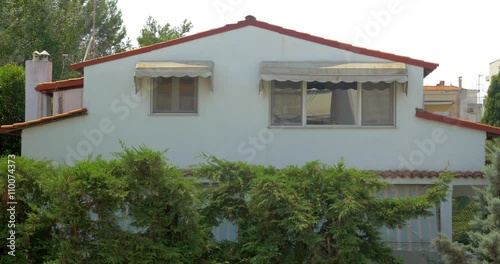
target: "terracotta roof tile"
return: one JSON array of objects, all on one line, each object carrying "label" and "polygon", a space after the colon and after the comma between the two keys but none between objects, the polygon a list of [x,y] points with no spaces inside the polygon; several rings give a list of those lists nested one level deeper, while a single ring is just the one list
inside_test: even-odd
[{"label": "terracotta roof tile", "polygon": [[83,115],[87,114],[87,108],[80,108],[82,109],[77,109],[67,112],[51,116],[44,117],[37,119],[24,122],[15,123],[10,125],[0,125],[0,134],[19,135],[23,129],[38,125],[40,125],[52,122],[57,121],[76,116]]},{"label": "terracotta roof tile", "polygon": [[424,91],[458,91],[459,89],[459,87],[455,86],[443,86],[440,85],[436,86],[424,86]]},{"label": "terracotta roof tile", "polygon": [[90,60],[70,65],[69,68],[75,70],[83,70],[84,67],[93,65],[140,54],[149,52],[163,48],[176,45],[214,35],[230,31],[248,26],[253,26],[259,28],[264,29],[288,36],[348,51],[359,54],[385,59],[392,61],[406,63],[424,68],[424,76],[426,76],[439,66],[438,64],[415,59],[390,53],[358,47],[349,44],[323,38],[285,28],[256,20],[244,20],[234,24],[229,24],[225,26],[177,39],[155,44],[132,50]]},{"label": "terracotta roof tile", "polygon": [[[442,171],[428,171],[424,170],[420,171],[416,170],[411,171],[407,170],[389,170],[380,172],[380,176],[386,179],[401,178],[405,178],[412,179],[417,178],[426,179],[437,178]],[[451,171],[453,172],[448,172],[453,174],[455,178],[471,178],[475,179],[484,177],[482,172],[478,171],[470,172],[472,171]]]},{"label": "terracotta roof tile", "polygon": [[[384,171],[378,171],[381,177],[385,179],[405,178],[410,179],[418,178],[425,179],[431,179],[436,178],[444,171],[440,171],[412,170],[414,171],[406,170],[386,170]],[[475,179],[478,178],[484,178],[483,173],[479,171],[473,171],[475,172],[467,171],[453,171],[451,172],[447,172],[453,174],[455,178],[471,178]],[[185,176],[193,176],[193,171],[191,170],[184,170]]]}]

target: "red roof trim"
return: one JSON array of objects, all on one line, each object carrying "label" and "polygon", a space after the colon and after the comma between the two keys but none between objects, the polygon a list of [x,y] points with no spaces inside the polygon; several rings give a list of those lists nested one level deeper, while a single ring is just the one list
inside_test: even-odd
[{"label": "red roof trim", "polygon": [[20,132],[24,129],[35,126],[53,122],[80,115],[87,115],[87,108],[80,108],[82,109],[77,109],[67,112],[51,116],[43,117],[38,119],[22,122],[16,123],[9,125],[4,125],[0,126],[0,134],[18,135],[22,134]]},{"label": "red roof trim", "polygon": [[36,91],[39,91],[43,93],[51,93],[55,91],[56,90],[63,90],[79,88],[83,88],[84,80],[82,76],[81,78],[77,78],[64,80],[53,82],[47,82],[38,84],[35,88]]},{"label": "red roof trim", "polygon": [[420,109],[416,109],[416,117],[448,124],[468,128],[475,129],[481,131],[487,132],[490,136],[494,135],[496,136],[500,135],[500,127],[491,126],[478,123],[462,119],[448,117],[439,115]]},{"label": "red roof trim", "polygon": [[82,70],[84,67],[136,55],[179,44],[206,37],[222,33],[248,26],[252,26],[272,31],[281,34],[332,47],[337,48],[356,53],[409,64],[425,68],[424,69],[424,75],[427,75],[438,67],[438,64],[389,53],[385,53],[377,50],[372,50],[355,46],[348,44],[315,36],[303,33],[255,20],[246,20],[238,22],[237,24],[231,24],[218,28],[199,33],[189,36],[140,48],[83,62],[70,65],[69,68],[75,70]]}]

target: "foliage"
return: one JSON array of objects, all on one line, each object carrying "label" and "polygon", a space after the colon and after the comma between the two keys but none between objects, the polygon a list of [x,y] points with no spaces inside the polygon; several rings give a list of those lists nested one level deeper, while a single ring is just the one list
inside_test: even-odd
[{"label": "foliage", "polygon": [[463,244],[470,244],[470,240],[467,234],[470,230],[470,222],[474,217],[478,210],[477,204],[468,196],[453,197],[452,213],[453,212],[452,218],[453,226],[453,240]]},{"label": "foliage", "polygon": [[[164,152],[159,152],[143,147],[136,149],[123,146],[123,152],[116,154],[120,161],[124,170],[129,193],[126,199],[125,209],[133,227],[139,231],[137,235],[138,241],[134,243],[127,241],[122,246],[133,255],[123,259],[119,263],[201,263],[201,257],[206,250],[206,240],[210,230],[199,225],[199,217],[196,197],[195,184],[192,180],[185,178],[180,170],[165,161]],[[140,255],[134,252],[138,246],[143,248]],[[144,255],[151,259],[146,260]]]},{"label": "foliage", "polygon": [[0,64],[13,63],[20,65],[26,60],[32,57],[32,52],[36,50],[41,51],[45,49],[51,54],[51,59],[54,64],[53,68],[54,78],[60,78],[62,67],[62,54],[67,53],[71,54],[76,52],[80,46],[84,32],[82,26],[84,15],[81,11],[81,6],[80,1],[74,0],[59,1],[49,0],[27,0],[21,1],[9,0],[5,0],[0,10],[2,19],[1,25],[2,37],[0,37]]},{"label": "foliage", "polygon": [[[11,124],[24,121],[24,101],[25,93],[24,89],[25,79],[25,73],[23,67],[18,66],[11,64],[0,66],[0,124]],[[19,155],[21,151],[21,138],[7,135],[0,135],[0,155],[11,154]]]},{"label": "foliage", "polygon": [[[132,48],[130,39],[126,38],[127,35],[125,27],[123,25],[122,14],[117,5],[117,0],[107,0],[101,1],[96,1],[97,5],[96,10],[96,44],[95,57],[100,57],[128,50]],[[85,1],[83,10],[86,15],[84,26],[85,24],[84,32],[86,33],[83,38],[83,44],[87,45],[92,33],[93,21],[92,17],[93,7],[93,0]],[[83,58],[86,46],[83,46],[79,51],[77,58]]]},{"label": "foliage", "polygon": [[[50,59],[53,63],[53,79],[57,80],[75,76],[77,74],[65,71],[64,66],[82,59],[90,37],[92,25],[93,0],[25,0],[21,1],[11,0],[0,0],[0,14],[2,18],[0,22],[0,65],[8,63],[23,64],[25,60],[31,59],[33,51],[47,50],[51,55]],[[130,42],[125,40],[126,34],[121,17],[121,13],[116,6],[116,0],[98,0],[99,5],[96,10],[97,46],[97,55],[101,56],[131,48]],[[62,54],[69,54],[68,58],[63,58]]]},{"label": "foliage", "polygon": [[[54,217],[50,211],[46,210],[50,205],[49,190],[53,185],[57,185],[58,181],[54,176],[55,172],[50,164],[45,161],[38,161],[21,157],[14,158],[15,166],[15,171],[8,171],[8,161],[7,156],[0,158],[0,169],[6,177],[2,177],[0,183],[0,189],[4,190],[3,198],[0,205],[0,235],[3,239],[9,237],[9,219],[10,215],[7,210],[11,205],[6,203],[10,201],[15,202],[15,226],[16,246],[15,257],[8,255],[9,248],[2,246],[0,250],[0,263],[42,263],[49,258],[53,251],[53,244],[51,244],[55,239],[52,232]],[[7,173],[15,176],[15,193],[13,199],[9,199],[7,188]],[[30,249],[25,251],[19,249]]]},{"label": "foliage", "polygon": [[485,106],[485,110],[484,115],[480,123],[482,123],[494,126],[500,126],[500,72],[499,74],[492,76],[489,88],[488,89]]},{"label": "foliage", "polygon": [[[209,187],[205,188],[202,196],[205,203],[202,213],[208,223],[214,226],[223,218],[239,224],[238,242],[231,244],[223,244],[243,263],[366,263],[370,261],[377,263],[399,263],[399,260],[392,256],[390,248],[383,243],[379,230],[382,226],[395,227],[402,226],[407,220],[430,214],[429,210],[445,197],[447,190],[445,183],[451,179],[449,175],[444,176],[423,196],[411,198],[393,198],[381,200],[375,196],[385,184],[379,181],[377,174],[360,171],[346,167],[342,161],[333,167],[317,162],[311,162],[302,167],[290,166],[280,170],[270,167],[252,166],[245,163],[221,160],[210,156],[205,156],[207,163],[196,166],[194,174],[200,178],[209,180]],[[235,259],[223,259],[227,256],[218,256],[217,261],[231,262]]]},{"label": "foliage", "polygon": [[176,27],[173,27],[168,23],[162,26],[163,25],[158,24],[158,21],[149,16],[147,21],[140,33],[142,34],[137,38],[140,47],[142,47],[182,37],[192,29],[192,23],[187,21],[186,18],[181,25]]},{"label": "foliage", "polygon": [[[8,248],[2,247],[0,263],[158,263],[203,263],[202,257],[206,250],[209,230],[199,225],[194,186],[194,182],[181,176],[180,171],[164,160],[163,152],[156,152],[142,147],[137,149],[124,147],[123,152],[116,154],[116,158],[108,161],[98,157],[94,160],[78,161],[74,167],[54,166],[45,161],[37,161],[21,157],[16,158],[16,207],[16,258],[7,255]],[[8,237],[7,221],[9,216],[5,207],[9,206],[4,198],[0,214],[2,237]],[[4,156],[0,161],[0,170],[7,171],[7,160]],[[6,178],[2,178],[0,187],[6,192]]]},{"label": "foliage", "polygon": [[[310,162],[303,166],[291,166],[281,169],[228,161],[205,155],[206,162],[194,166],[192,173],[197,178],[185,177],[184,172],[166,161],[163,152],[143,147],[134,148],[122,145],[123,151],[114,154],[114,158],[107,160],[98,157],[77,162],[74,167],[53,164],[22,157],[15,158],[15,170],[8,173],[16,177],[15,199],[8,200],[7,177],[0,179],[0,186],[4,191],[4,198],[0,204],[0,235],[8,238],[8,201],[16,201],[16,257],[9,256],[6,246],[1,249],[0,263],[199,263],[203,264],[256,263],[400,263],[381,239],[380,227],[398,227],[404,225],[407,220],[430,214],[430,209],[446,196],[448,176],[438,179],[425,195],[412,198],[379,199],[377,194],[386,184],[378,181],[378,174],[348,168],[342,161],[333,167],[317,162]],[[239,227],[238,241],[216,241],[210,231],[224,219],[237,223]],[[7,156],[0,159],[0,170],[8,172]]]},{"label": "foliage", "polygon": [[470,223],[471,231],[467,232],[470,241],[470,245],[459,245],[457,242],[453,243],[446,237],[441,235],[434,242],[438,251],[445,256],[449,263],[500,263],[500,168],[500,152],[494,152],[490,158],[493,163],[485,167],[485,176],[489,183],[486,189],[476,189],[476,194],[475,199],[477,206],[477,212],[474,218]]},{"label": "foliage", "polygon": [[492,164],[493,162],[492,158],[493,160],[495,157],[495,153],[499,151],[500,151],[500,138],[497,137],[490,140],[486,140],[485,149],[485,159],[486,165]]}]

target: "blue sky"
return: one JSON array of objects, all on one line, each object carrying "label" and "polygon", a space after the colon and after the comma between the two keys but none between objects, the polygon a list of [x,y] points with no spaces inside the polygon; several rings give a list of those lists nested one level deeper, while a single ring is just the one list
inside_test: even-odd
[{"label": "blue sky", "polygon": [[448,84],[458,85],[458,77],[462,75],[464,88],[478,89],[478,79],[484,92],[489,84],[484,77],[489,74],[489,63],[500,58],[500,0],[456,1],[406,0],[352,0],[348,1],[330,0],[287,1],[243,0],[188,0],[178,1],[156,0],[118,0],[118,6],[122,10],[124,22],[129,36],[135,45],[137,36],[150,15],[162,24],[180,25],[185,18],[194,24],[192,34],[243,20],[246,15],[254,15],[258,20],[318,36],[368,48],[438,63],[441,65],[423,81],[427,85],[434,85],[442,79]]}]

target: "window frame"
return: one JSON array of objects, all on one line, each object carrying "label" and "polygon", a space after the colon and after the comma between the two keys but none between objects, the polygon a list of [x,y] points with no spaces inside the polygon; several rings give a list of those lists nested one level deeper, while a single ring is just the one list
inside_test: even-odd
[{"label": "window frame", "polygon": [[318,125],[320,124],[308,125],[307,122],[307,81],[301,81],[302,85],[302,121],[301,125],[295,125],[273,124],[273,120],[272,113],[273,106],[274,84],[277,80],[272,80],[274,81],[270,81],[269,90],[269,128],[329,128],[397,128],[397,97],[398,93],[397,84],[393,82],[390,84],[389,89],[393,89],[393,125],[362,125],[362,110],[363,82],[357,82],[356,112],[355,115],[355,125]]},{"label": "window frame", "polygon": [[[175,111],[169,112],[155,112],[155,95],[156,91],[155,82],[155,78],[160,78],[158,77],[151,77],[150,102],[150,115],[154,116],[158,115],[159,116],[196,116],[200,114],[198,114],[199,108],[199,82],[198,77],[188,77],[190,76],[178,77],[173,76],[169,77],[160,77],[162,78],[172,78],[172,95],[177,95],[177,105],[179,105],[180,97],[180,78],[192,78],[194,81],[194,106],[195,110],[192,112],[178,112],[180,111],[174,112]],[[177,92],[173,91],[177,89]],[[172,101],[174,97],[172,96]]]}]

